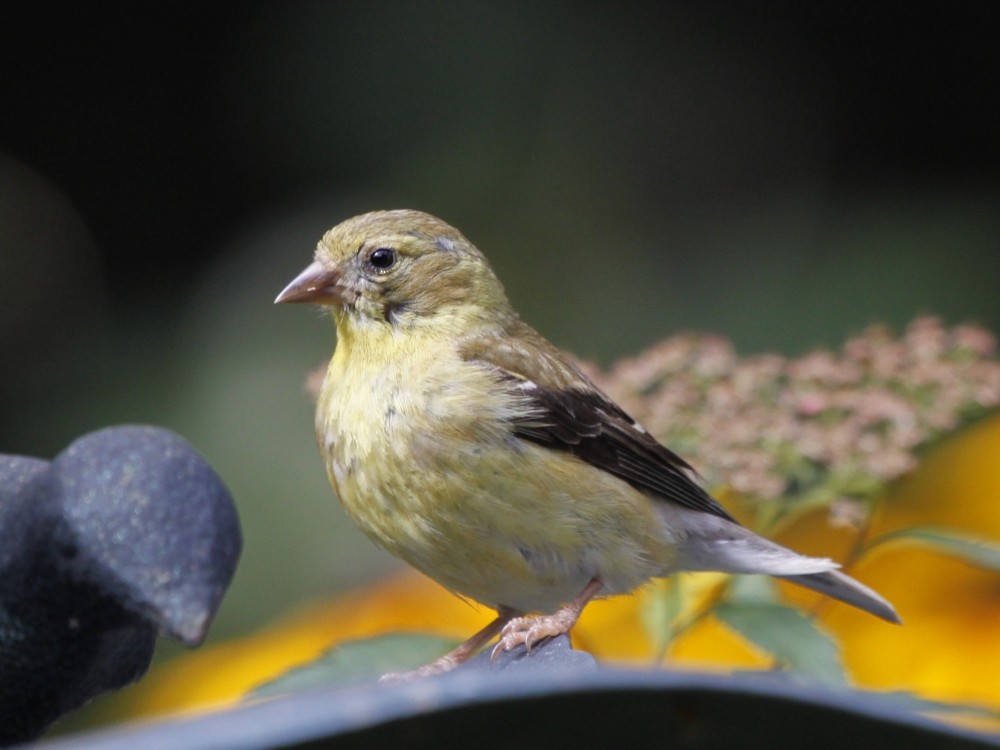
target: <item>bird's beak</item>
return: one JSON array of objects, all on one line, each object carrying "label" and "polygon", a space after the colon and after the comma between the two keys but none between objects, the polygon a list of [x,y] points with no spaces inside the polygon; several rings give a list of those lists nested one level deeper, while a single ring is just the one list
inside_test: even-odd
[{"label": "bird's beak", "polygon": [[324,305],[340,305],[351,302],[356,295],[349,289],[341,284],[342,275],[339,270],[326,268],[318,262],[313,262],[285,287],[277,297],[274,303],[306,302]]}]

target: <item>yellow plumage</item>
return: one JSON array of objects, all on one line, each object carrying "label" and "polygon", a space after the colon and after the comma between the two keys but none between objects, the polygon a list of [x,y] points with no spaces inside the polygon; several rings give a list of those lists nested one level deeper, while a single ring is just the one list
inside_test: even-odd
[{"label": "yellow plumage", "polygon": [[[656,442],[595,387],[564,355],[518,318],[483,255],[455,229],[433,217],[416,211],[387,211],[356,216],[328,232],[318,246],[315,261],[279,295],[278,301],[309,301],[332,306],[338,342],[318,399],[315,430],[334,490],[349,516],[377,543],[457,593],[499,609],[497,621],[426,671],[450,669],[503,627],[502,649],[567,630],[592,595],[626,593],[652,578],[683,569],[764,572],[784,576],[893,620],[895,613],[878,595],[835,571],[833,562],[798,556],[743,529],[697,485],[684,461]],[[513,618],[531,612],[555,615],[539,618]]]}]

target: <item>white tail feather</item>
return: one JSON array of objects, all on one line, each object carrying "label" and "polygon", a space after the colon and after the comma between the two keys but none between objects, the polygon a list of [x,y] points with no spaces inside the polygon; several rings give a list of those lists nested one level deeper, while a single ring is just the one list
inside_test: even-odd
[{"label": "white tail feather", "polygon": [[746,574],[766,574],[779,577],[851,605],[890,622],[901,622],[892,605],[876,592],[837,570],[840,565],[829,559],[804,556],[770,541],[733,522],[703,513],[672,507],[661,511],[661,515],[668,529],[672,531],[681,553],[676,565],[677,570],[712,571]]},{"label": "white tail feather", "polygon": [[856,607],[889,622],[900,624],[901,620],[891,604],[875,591],[839,571],[829,571],[829,572],[807,575],[780,576],[783,578],[799,585]]}]

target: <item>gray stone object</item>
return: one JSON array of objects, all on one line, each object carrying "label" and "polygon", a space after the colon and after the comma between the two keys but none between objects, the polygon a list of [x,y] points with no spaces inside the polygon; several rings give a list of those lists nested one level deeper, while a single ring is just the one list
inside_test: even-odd
[{"label": "gray stone object", "polygon": [[596,659],[589,653],[573,649],[568,635],[562,635],[555,638],[548,638],[534,645],[530,653],[522,644],[508,652],[498,652],[494,659],[491,645],[464,664],[459,666],[455,672],[508,673],[527,674],[544,671],[550,673],[555,671],[585,669],[593,670],[599,668]]},{"label": "gray stone object", "polygon": [[215,472],[186,441],[166,429],[144,426],[117,426],[81,436],[52,461],[0,454],[0,746],[37,738],[55,719],[99,694],[136,681],[148,669],[157,633],[191,646],[201,643],[235,570],[242,544],[238,518],[229,492]]},{"label": "gray stone object", "polygon": [[997,737],[939,722],[916,713],[921,708],[893,695],[809,686],[766,674],[724,675],[605,668],[533,669],[529,664],[547,651],[543,646],[500,673],[465,667],[444,675],[394,684],[374,683],[309,690],[246,703],[222,711],[146,724],[129,725],[43,743],[38,750],[395,750],[414,748],[491,750],[577,748],[627,748],[631,750],[835,750],[889,750],[984,750],[1000,746]]}]

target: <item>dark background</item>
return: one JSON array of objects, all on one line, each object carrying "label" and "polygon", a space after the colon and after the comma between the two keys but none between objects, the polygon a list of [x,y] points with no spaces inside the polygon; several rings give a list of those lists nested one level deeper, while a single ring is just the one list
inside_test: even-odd
[{"label": "dark background", "polygon": [[735,3],[217,2],[198,5],[18,4],[0,12],[0,450],[51,457],[80,433],[119,422],[154,422],[183,433],[216,467],[238,500],[246,532],[246,555],[216,634],[233,634],[279,615],[295,602],[378,574],[393,565],[345,522],[330,494],[311,434],[311,406],[302,386],[307,371],[328,357],[334,339],[328,322],[302,307],[272,308],[273,296],[307,263],[322,231],[350,215],[375,208],[421,207],[455,224],[489,255],[521,313],[557,343],[606,364],[681,329],[711,330],[730,337],[744,354],[776,349],[791,354],[832,345],[872,321],[899,326],[919,312],[1000,328],[1000,61],[994,3]]}]

